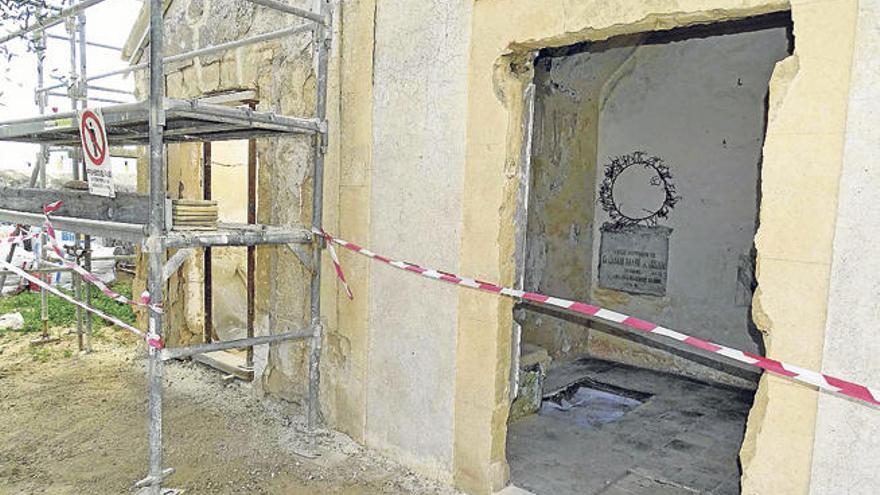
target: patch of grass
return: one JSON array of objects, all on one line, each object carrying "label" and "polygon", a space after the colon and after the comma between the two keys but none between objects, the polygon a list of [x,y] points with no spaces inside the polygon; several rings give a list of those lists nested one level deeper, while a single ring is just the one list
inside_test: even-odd
[{"label": "patch of grass", "polygon": [[[21,332],[37,332],[42,330],[41,318],[40,292],[24,292],[19,294],[0,298],[0,315],[8,313],[20,312],[24,319],[24,325]],[[48,298],[48,314],[50,327],[63,326],[70,327],[76,324],[76,307],[69,303],[49,293]],[[119,303],[109,298],[102,293],[96,287],[92,287],[93,303],[94,307],[129,324],[134,324],[136,319],[131,306]],[[118,283],[113,286],[113,290],[131,299],[132,291],[130,283]],[[99,317],[93,316],[96,330],[105,324]],[[61,290],[62,292],[73,295],[71,291]]]},{"label": "patch of grass", "polygon": [[28,346],[28,351],[33,361],[44,363],[50,360],[52,353],[50,347],[40,346]]}]

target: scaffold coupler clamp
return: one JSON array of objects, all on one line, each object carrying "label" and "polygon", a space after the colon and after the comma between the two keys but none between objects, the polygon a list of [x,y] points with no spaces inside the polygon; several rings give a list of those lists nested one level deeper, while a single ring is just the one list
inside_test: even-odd
[{"label": "scaffold coupler clamp", "polygon": [[[153,476],[148,476],[132,485],[131,491],[137,491],[138,495],[149,493],[149,488],[161,483],[175,472],[174,468],[167,468],[162,471],[162,475],[157,477]],[[178,495],[184,492],[182,490],[166,488],[168,489],[161,489],[160,493],[163,495]]]}]

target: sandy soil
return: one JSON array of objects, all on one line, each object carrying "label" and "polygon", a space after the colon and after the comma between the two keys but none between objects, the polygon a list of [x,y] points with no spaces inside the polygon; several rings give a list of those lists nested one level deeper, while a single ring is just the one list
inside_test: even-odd
[{"label": "sandy soil", "polygon": [[[125,335],[106,329],[96,341],[93,355],[77,354],[74,336],[65,336],[61,343],[40,347],[27,346],[32,335],[0,333],[0,494],[126,494],[133,482],[144,477],[147,469],[145,352],[142,345]],[[457,492],[420,477],[357,444],[341,434],[322,430],[317,441],[320,458],[308,459],[295,454],[307,445],[302,406],[257,399],[249,385],[238,382],[224,383],[220,374],[189,362],[177,362],[166,367],[165,422],[165,465],[177,469],[167,484],[191,494],[436,494],[453,495]]]}]

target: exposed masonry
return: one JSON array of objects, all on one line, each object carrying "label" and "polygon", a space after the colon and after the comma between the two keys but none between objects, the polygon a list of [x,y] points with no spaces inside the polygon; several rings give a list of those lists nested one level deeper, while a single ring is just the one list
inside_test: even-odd
[{"label": "exposed masonry", "polygon": [[[255,90],[258,98],[257,110],[269,109],[285,115],[309,116],[314,107],[315,87],[311,33],[306,33],[173,64],[166,69],[166,90],[169,97],[196,97],[233,90]],[[166,51],[169,55],[287,27],[302,21],[241,0],[174,0],[165,15]],[[257,222],[281,226],[310,224],[311,200],[311,150],[309,137],[285,137],[271,140],[257,140],[258,188]],[[284,249],[257,248],[255,335],[307,326],[309,274],[293,254]],[[183,343],[199,341],[204,333],[202,306],[203,289],[202,254],[200,250],[169,283],[168,341]],[[260,389],[297,402],[306,392],[307,344],[297,343],[255,347],[255,382]],[[169,146],[169,192],[173,198],[201,198],[200,144]],[[310,2],[300,1],[293,5],[309,7]]]}]

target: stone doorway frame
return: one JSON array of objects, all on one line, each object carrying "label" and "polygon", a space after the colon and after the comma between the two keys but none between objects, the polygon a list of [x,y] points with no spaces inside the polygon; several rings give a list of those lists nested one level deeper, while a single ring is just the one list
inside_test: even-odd
[{"label": "stone doorway frame", "polygon": [[[842,156],[857,6],[857,0],[662,0],[648,2],[632,0],[477,0],[474,4],[468,84],[468,112],[460,270],[509,285],[515,281],[516,214],[521,172],[525,92],[533,77],[533,53],[538,49],[606,39],[612,36],[731,20],[790,10],[796,39],[794,54],[777,64],[771,79],[767,129],[763,157],[760,225],[756,236],[758,288],[754,300],[753,318],[763,334],[768,355],[817,370],[821,364],[832,248]],[[505,452],[511,364],[512,301],[464,290],[460,295],[456,359],[454,465],[454,484],[472,493],[490,493],[506,484],[508,473]],[[776,377],[764,376],[755,399],[741,453],[744,493],[808,493],[817,402],[816,391]]]}]

